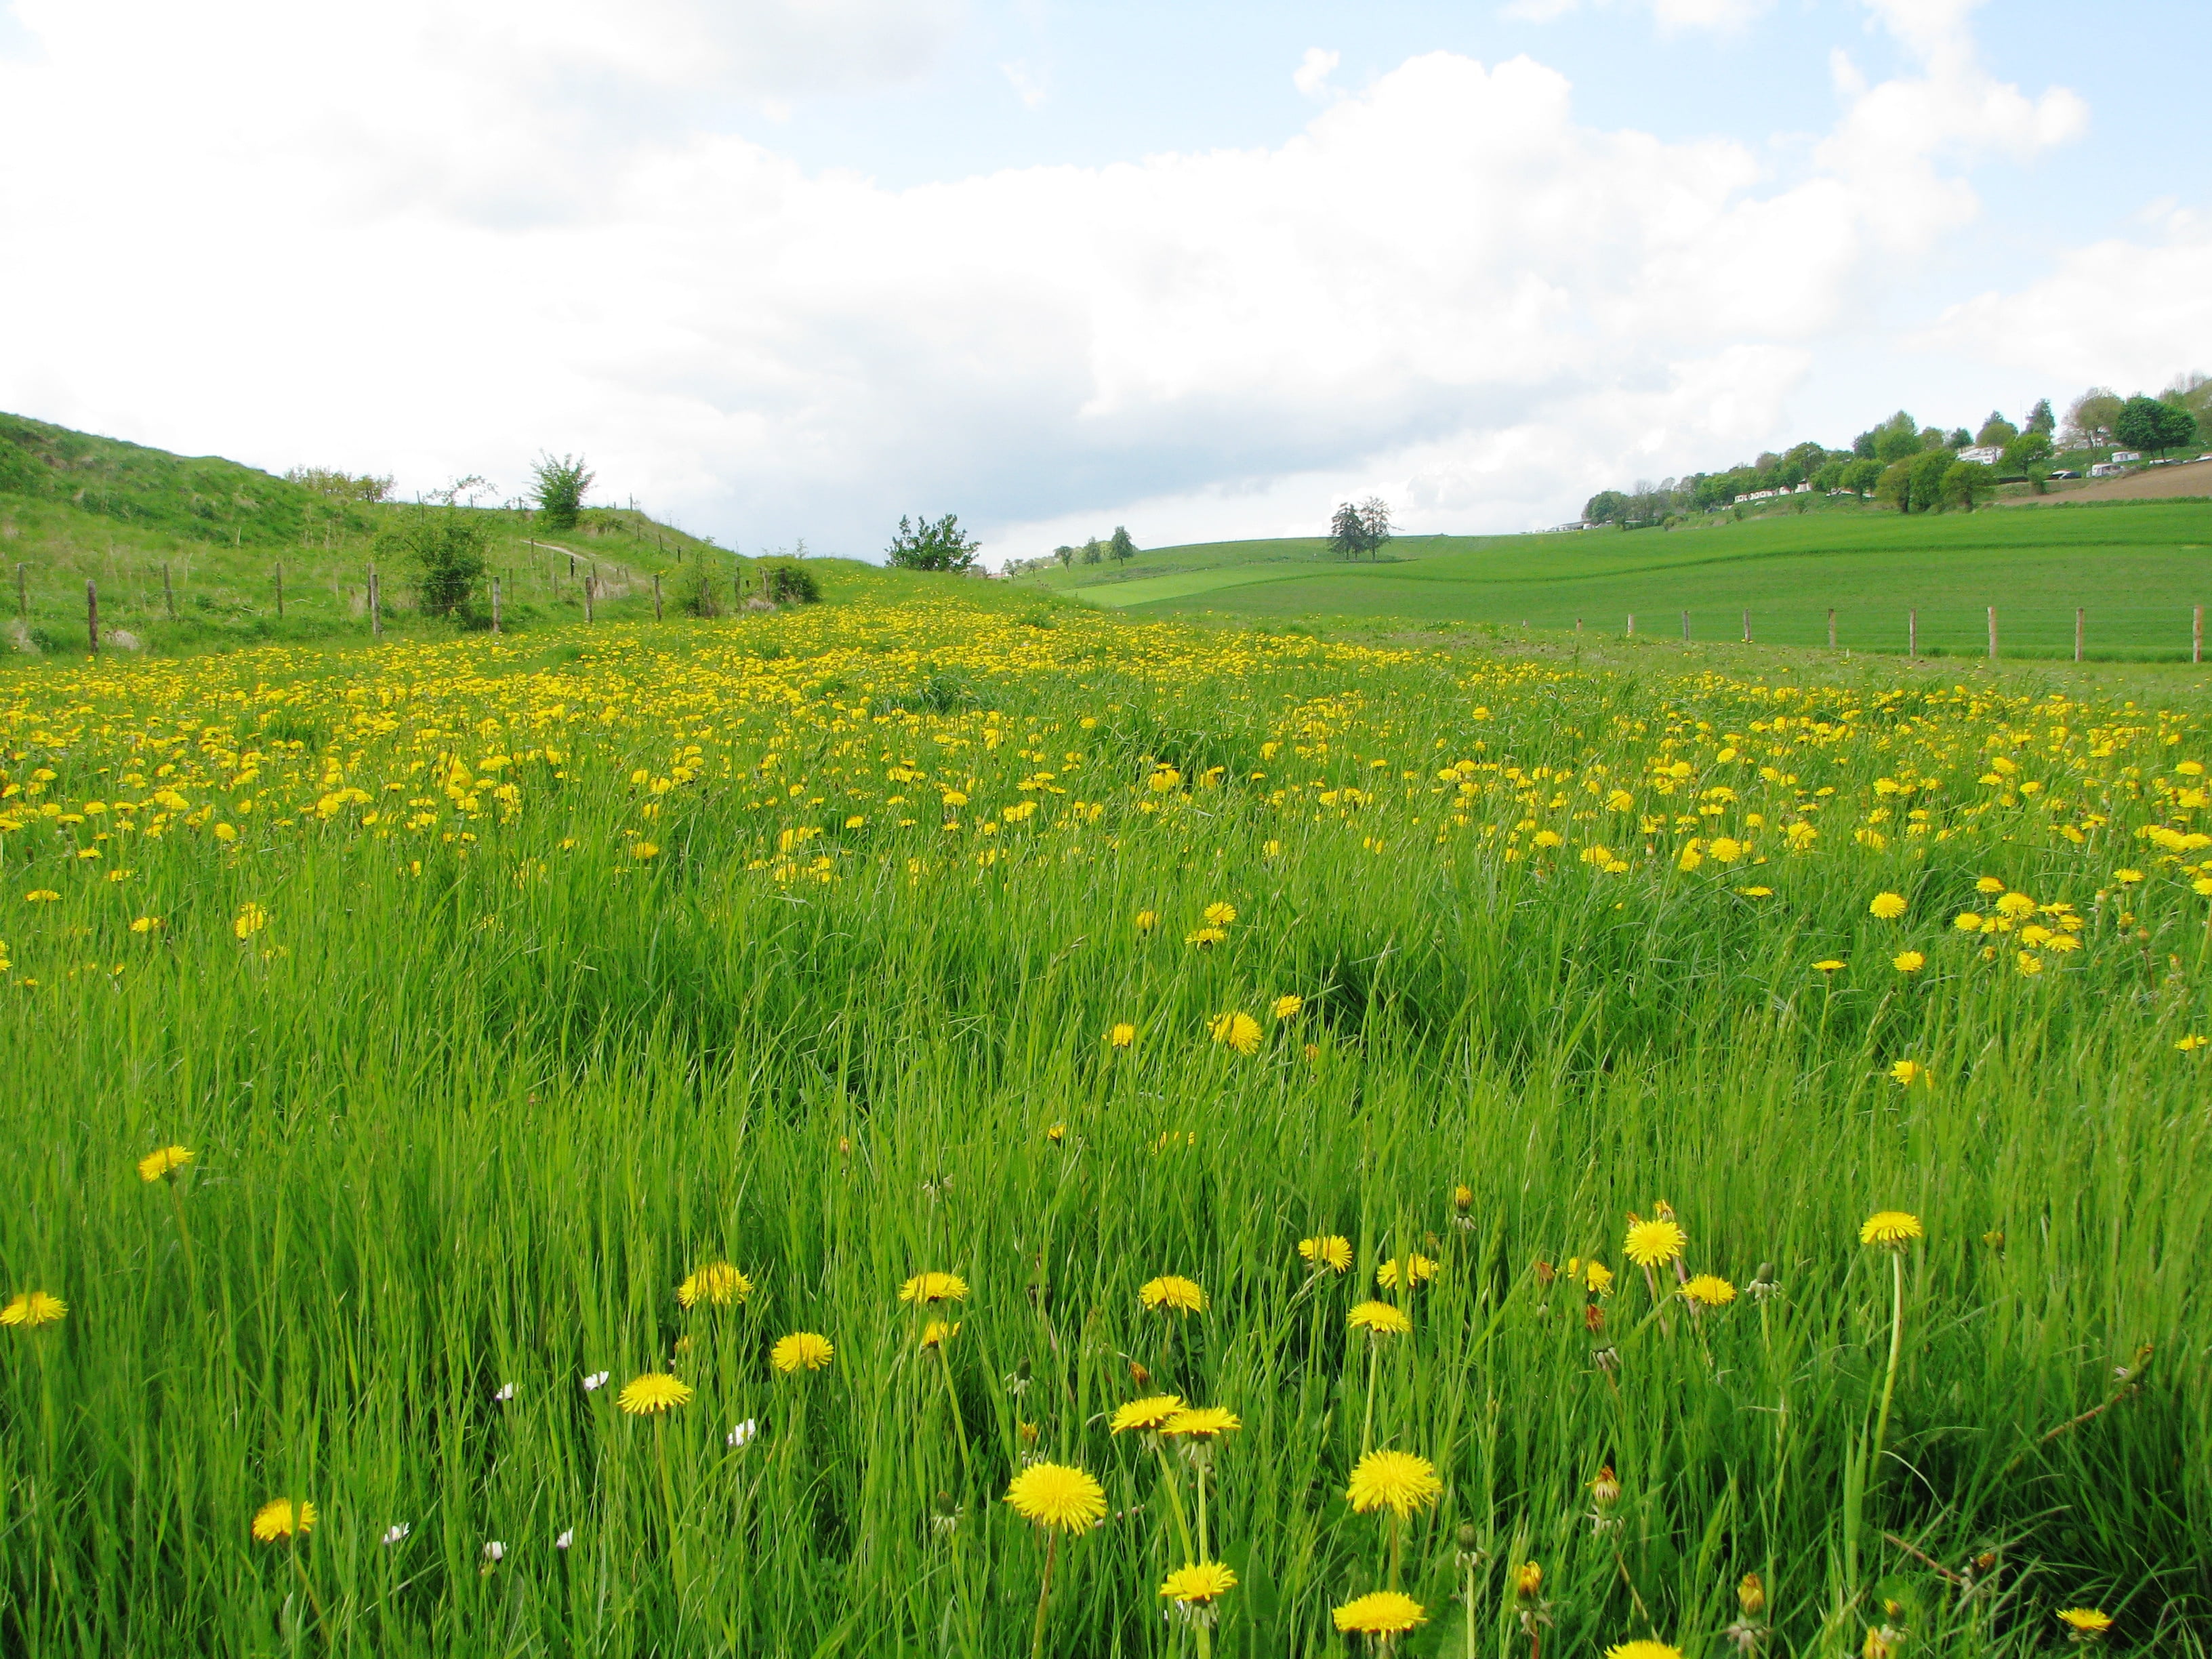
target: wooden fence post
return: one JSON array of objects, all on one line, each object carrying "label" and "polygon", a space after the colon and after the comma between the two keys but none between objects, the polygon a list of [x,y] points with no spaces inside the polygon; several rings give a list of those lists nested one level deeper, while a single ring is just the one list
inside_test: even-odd
[{"label": "wooden fence post", "polygon": [[93,579],[88,578],[86,586],[88,629],[90,649],[93,654],[97,655],[100,650],[100,635],[97,605],[96,586]]},{"label": "wooden fence post", "polygon": [[495,576],[491,582],[491,632],[495,635],[501,633],[501,590],[500,580]]},{"label": "wooden fence post", "polygon": [[586,574],[583,581],[586,624],[595,622],[594,608],[595,582],[592,575]]},{"label": "wooden fence post", "polygon": [[1635,621],[1633,614],[1630,613],[1627,617],[1626,637],[1632,641],[1634,636]]},{"label": "wooden fence post", "polygon": [[1908,661],[1917,661],[1917,608],[1911,608],[1908,613]]},{"label": "wooden fence post", "polygon": [[1832,650],[1835,649],[1837,641],[1836,637],[1835,611],[1832,606],[1827,612],[1827,646]]},{"label": "wooden fence post", "polygon": [[653,577],[653,587],[654,616],[657,623],[661,621],[663,617],[661,582],[659,574],[657,571]]},{"label": "wooden fence post", "polygon": [[2085,609],[2077,606],[2075,616],[2074,659],[2077,665],[2082,660],[2085,628]]},{"label": "wooden fence post", "polygon": [[383,632],[380,611],[380,587],[379,577],[375,566],[371,562],[368,573],[368,598],[373,638],[380,639]]},{"label": "wooden fence post", "polygon": [[1747,608],[1742,613],[1742,643],[1752,643],[1751,613]]},{"label": "wooden fence post", "polygon": [[171,575],[171,567],[167,562],[164,562],[162,567],[164,587],[165,605],[168,620],[173,623],[176,619],[176,609]]},{"label": "wooden fence post", "polygon": [[1681,612],[1682,639],[1686,644],[1691,641],[1691,625],[1689,611],[1686,610]]},{"label": "wooden fence post", "polygon": [[1988,643],[1987,649],[1988,659],[1993,662],[1998,659],[1998,637],[1996,606],[1990,605],[1987,609]]}]

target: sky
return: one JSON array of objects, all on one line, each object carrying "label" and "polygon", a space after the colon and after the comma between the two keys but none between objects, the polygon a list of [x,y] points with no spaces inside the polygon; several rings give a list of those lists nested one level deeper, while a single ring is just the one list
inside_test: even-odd
[{"label": "sky", "polygon": [[1335,502],[1379,494],[1406,532],[1510,532],[1570,520],[1595,490],[1729,465],[1809,436],[1839,447],[1900,406],[1947,428],[2106,385],[2128,394],[2212,368],[2212,220],[2194,118],[2212,20],[2202,0],[2145,0],[2111,16],[2039,0],[0,0],[0,409],[186,453],[392,475],[407,495],[475,473],[519,495],[539,453],[586,455],[601,501],[632,501],[727,547],[879,557],[901,516],[957,513],[995,564],[1126,525],[1139,544],[1322,532]]}]

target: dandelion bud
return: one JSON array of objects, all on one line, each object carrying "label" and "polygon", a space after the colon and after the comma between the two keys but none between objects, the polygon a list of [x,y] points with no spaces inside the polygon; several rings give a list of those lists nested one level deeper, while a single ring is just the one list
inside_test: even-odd
[{"label": "dandelion bud", "polygon": [[1593,1363],[1601,1370],[1608,1373],[1617,1370],[1620,1362],[1617,1348],[1608,1346],[1597,1349],[1593,1355]]},{"label": "dandelion bud", "polygon": [[1619,1500],[1622,1489],[1611,1466],[1607,1465],[1601,1468],[1597,1476],[1589,1485],[1595,1504],[1601,1509],[1607,1508]]},{"label": "dandelion bud", "polygon": [[1556,1270],[1549,1261],[1540,1260],[1535,1265],[1534,1273],[1540,1285],[1548,1288],[1555,1280]]},{"label": "dandelion bud", "polygon": [[1459,1549],[1463,1552],[1471,1553],[1474,1551],[1480,1540],[1478,1531],[1472,1523],[1462,1523],[1456,1530],[1456,1541]]},{"label": "dandelion bud", "polygon": [[1463,1183],[1455,1187],[1452,1192],[1451,1200],[1455,1210],[1463,1215],[1471,1209],[1474,1195],[1471,1188]]},{"label": "dandelion bud", "polygon": [[1993,1230],[1982,1235],[1984,1243],[1994,1250],[2003,1251],[2007,1237],[2002,1230]]},{"label": "dandelion bud", "polygon": [[1889,1626],[1869,1628],[1863,1647],[1863,1659],[1895,1659],[1905,1641],[1905,1632]]},{"label": "dandelion bud", "polygon": [[1532,1560],[1513,1567],[1511,1573],[1511,1583],[1516,1598],[1524,1601],[1534,1600],[1541,1592],[1543,1575],[1540,1565]]},{"label": "dandelion bud", "polygon": [[1766,1598],[1762,1581],[1755,1572],[1747,1572],[1739,1583],[1737,1595],[1740,1607],[1746,1618],[1755,1618],[1765,1610]]},{"label": "dandelion bud", "polygon": [[1603,1309],[1597,1303],[1587,1304],[1584,1310],[1584,1321],[1587,1330],[1593,1334],[1601,1333],[1605,1318]]},{"label": "dandelion bud", "polygon": [[1128,1362],[1129,1370],[1135,1386],[1139,1389],[1146,1389],[1151,1382],[1151,1376],[1147,1369],[1139,1363],[1133,1359]]}]

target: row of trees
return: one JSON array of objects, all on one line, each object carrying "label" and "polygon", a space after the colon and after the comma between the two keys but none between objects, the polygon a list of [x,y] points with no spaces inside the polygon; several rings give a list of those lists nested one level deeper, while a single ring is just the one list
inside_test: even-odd
[{"label": "row of trees", "polygon": [[1125,563],[1134,559],[1139,550],[1125,526],[1116,526],[1109,538],[1103,544],[1094,534],[1079,546],[1063,544],[1054,548],[1053,556],[1064,568],[1080,562],[1086,565],[1096,565],[1109,560],[1117,563]]},{"label": "row of trees", "polygon": [[[1994,410],[1978,429],[1923,428],[1905,410],[1858,434],[1846,451],[1808,441],[1726,471],[1599,492],[1584,507],[1586,521],[1628,527],[1659,524],[1687,514],[1723,510],[1741,496],[1810,488],[1813,492],[1850,491],[1912,512],[1973,507],[2006,478],[2039,482],[2063,462],[2088,460],[2115,447],[2160,453],[2212,443],[2212,380],[2190,374],[2155,398],[2143,393],[2124,399],[2107,388],[2093,388],[2074,401],[2062,425],[2049,399],[2039,400],[2018,425]],[[1999,452],[1994,464],[1960,459],[1960,452],[1976,447]]]},{"label": "row of trees", "polygon": [[1393,528],[1388,502],[1372,496],[1357,505],[1349,502],[1340,503],[1333,515],[1328,545],[1333,555],[1343,559],[1375,558],[1391,538]]},{"label": "row of trees", "polygon": [[[533,503],[544,527],[565,531],[577,525],[586,492],[596,478],[582,456],[544,454],[532,466],[532,487],[529,498],[508,505],[526,507]],[[352,475],[341,470],[295,466],[283,475],[286,480],[338,501],[384,504],[391,500],[394,480],[390,475]],[[441,506],[475,505],[480,496],[496,494],[493,486],[480,475],[469,475],[430,495],[425,499]]]}]

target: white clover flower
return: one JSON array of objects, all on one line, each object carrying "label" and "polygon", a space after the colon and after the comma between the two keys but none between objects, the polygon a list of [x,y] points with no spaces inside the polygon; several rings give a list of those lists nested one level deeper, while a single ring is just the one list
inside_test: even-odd
[{"label": "white clover flower", "polygon": [[605,1369],[583,1376],[581,1387],[587,1394],[597,1391],[609,1382],[611,1373]]},{"label": "white clover flower", "polygon": [[501,1385],[495,1393],[493,1397],[495,1401],[501,1403],[509,1402],[515,1397],[516,1385],[511,1381]]},{"label": "white clover flower", "polygon": [[757,1435],[758,1427],[757,1420],[749,1419],[735,1426],[729,1433],[726,1438],[726,1444],[732,1449],[742,1449],[750,1443]]},{"label": "white clover flower", "polygon": [[559,1550],[565,1551],[570,1548],[574,1540],[574,1528],[567,1528],[560,1533],[555,1541],[555,1547]]},{"label": "white clover flower", "polygon": [[381,1535],[380,1542],[386,1547],[394,1546],[406,1539],[411,1531],[410,1522],[398,1522],[392,1524]]}]

